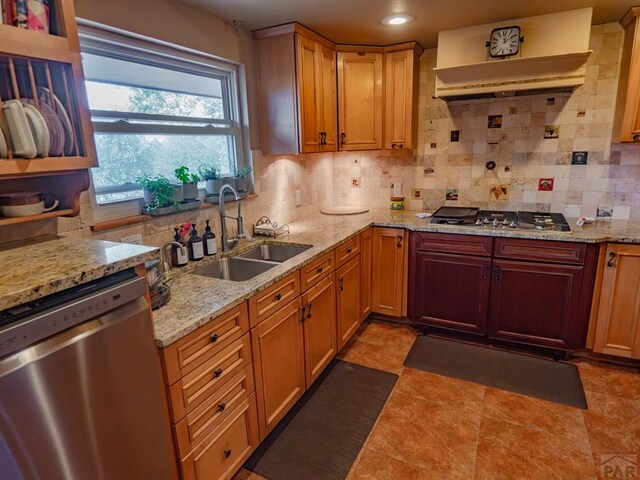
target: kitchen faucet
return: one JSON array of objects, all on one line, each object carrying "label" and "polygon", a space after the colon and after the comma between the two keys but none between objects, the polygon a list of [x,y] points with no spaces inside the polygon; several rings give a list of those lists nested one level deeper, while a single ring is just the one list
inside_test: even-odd
[{"label": "kitchen faucet", "polygon": [[[241,214],[241,203],[237,191],[229,184],[224,184],[219,191],[219,204],[221,224],[222,246],[222,250],[226,251],[237,246],[240,238],[245,238],[243,222]],[[237,217],[226,215],[224,207],[224,196],[225,190],[230,190],[234,195],[238,206],[237,209]],[[227,234],[226,223],[226,218],[236,220],[237,224],[237,231],[236,236],[232,238],[228,238]]]},{"label": "kitchen faucet", "polygon": [[187,256],[187,251],[185,247],[181,244],[175,241],[167,241],[162,247],[160,252],[161,268],[161,272],[167,272],[171,269],[169,263],[167,260],[166,249],[171,246],[175,246],[180,249],[183,255]]}]

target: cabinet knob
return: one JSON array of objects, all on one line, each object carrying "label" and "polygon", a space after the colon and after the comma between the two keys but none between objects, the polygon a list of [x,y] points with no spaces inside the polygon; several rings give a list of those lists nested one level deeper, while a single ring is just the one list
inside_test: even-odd
[{"label": "cabinet knob", "polygon": [[634,142],[640,142],[640,135],[638,134],[634,134],[632,138]]},{"label": "cabinet knob", "polygon": [[402,144],[398,144],[398,148],[401,149],[405,148],[404,147],[404,145]]},{"label": "cabinet knob", "polygon": [[488,278],[489,266],[490,265],[484,265],[482,268],[482,279],[485,280]]},{"label": "cabinet knob", "polygon": [[219,337],[217,333],[213,333],[215,334],[211,335],[210,339],[211,343],[215,343],[218,339]]},{"label": "cabinet knob", "polygon": [[319,274],[323,272],[323,267],[321,266],[317,268],[316,272]]},{"label": "cabinet knob", "polygon": [[217,378],[221,376],[223,372],[223,370],[219,368],[212,373],[214,373],[214,377]]},{"label": "cabinet knob", "polygon": [[615,267],[614,258],[615,260],[616,254],[615,252],[610,252],[609,255],[609,259],[607,263],[607,266],[612,268]]},{"label": "cabinet knob", "polygon": [[398,148],[398,145],[396,143],[392,143],[391,146],[392,149],[394,149]]},{"label": "cabinet knob", "polygon": [[231,456],[232,452],[232,450],[230,449],[224,451],[224,458],[227,459]]},{"label": "cabinet knob", "polygon": [[280,301],[282,298],[282,297],[281,293],[277,292],[279,293],[276,293],[274,297],[276,301]]},{"label": "cabinet knob", "polygon": [[345,145],[346,143],[346,133],[344,132],[342,132],[340,136],[340,141],[341,145]]},{"label": "cabinet knob", "polygon": [[350,247],[346,250],[347,254],[348,254],[352,253],[352,248]]},{"label": "cabinet knob", "polygon": [[225,410],[226,406],[226,404],[224,403],[220,403],[218,406],[218,408],[219,412],[223,412]]}]

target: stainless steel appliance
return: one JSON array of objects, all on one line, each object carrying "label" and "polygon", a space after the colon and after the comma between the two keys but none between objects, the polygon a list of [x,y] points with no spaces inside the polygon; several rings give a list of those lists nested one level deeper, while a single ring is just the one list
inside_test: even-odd
[{"label": "stainless steel appliance", "polygon": [[571,229],[563,214],[555,213],[517,211],[503,211],[481,210],[469,207],[441,207],[432,216],[431,223],[474,226],[489,229],[511,229],[530,230],[562,232],[569,233]]},{"label": "stainless steel appliance", "polygon": [[164,394],[149,308],[144,298],[146,281],[127,270],[0,313],[0,476],[3,480],[26,479],[102,480],[121,479],[170,479],[175,471],[174,457],[163,399]]}]

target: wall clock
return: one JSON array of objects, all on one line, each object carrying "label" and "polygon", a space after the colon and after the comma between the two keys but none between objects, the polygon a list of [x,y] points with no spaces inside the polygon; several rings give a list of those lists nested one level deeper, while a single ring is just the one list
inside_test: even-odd
[{"label": "wall clock", "polygon": [[490,40],[486,44],[491,58],[502,58],[517,55],[520,50],[520,44],[524,41],[524,37],[520,37],[521,30],[519,26],[512,26],[508,27],[503,27],[495,28],[491,33]]}]

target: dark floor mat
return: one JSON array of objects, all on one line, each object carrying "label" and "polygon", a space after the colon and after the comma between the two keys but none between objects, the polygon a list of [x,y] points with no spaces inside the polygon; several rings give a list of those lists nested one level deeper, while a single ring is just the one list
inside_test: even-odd
[{"label": "dark floor mat", "polygon": [[577,367],[572,364],[543,359],[521,354],[499,350],[493,348],[427,336],[418,336],[403,364],[407,367],[478,383],[488,386],[579,408],[586,409],[587,404],[582,384]]},{"label": "dark floor mat", "polygon": [[345,479],[394,386],[398,379],[397,375],[341,361],[334,361],[246,462],[244,467],[271,480],[341,480]]}]

